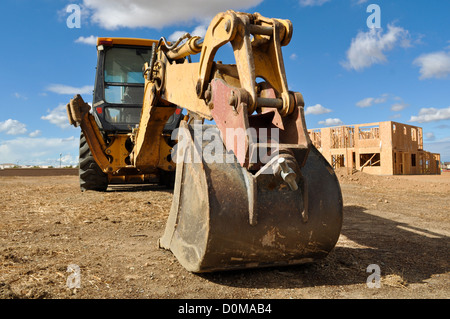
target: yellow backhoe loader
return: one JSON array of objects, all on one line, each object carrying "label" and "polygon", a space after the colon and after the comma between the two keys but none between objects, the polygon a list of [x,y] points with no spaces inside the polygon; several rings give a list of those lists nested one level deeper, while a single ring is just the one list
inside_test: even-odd
[{"label": "yellow backhoe loader", "polygon": [[[114,38],[99,38],[97,75],[92,108],[78,94],[67,106],[69,121],[82,129],[80,148],[80,164],[84,161],[90,165],[80,165],[80,179],[83,188],[105,190],[109,182],[116,178],[126,180],[148,176],[174,182],[173,202],[164,233],[159,240],[159,247],[170,250],[187,270],[195,273],[305,263],[327,256],[337,242],[342,224],[342,197],[339,183],[331,167],[310,141],[305,122],[303,97],[300,93],[289,91],[282,54],[282,47],[288,45],[294,28],[289,20],[267,18],[257,14],[229,11],[218,14],[211,22],[203,38],[187,34],[174,43],[167,42],[165,38],[150,40]],[[225,46],[232,47],[235,63],[227,64],[215,60],[218,50]],[[93,178],[82,177],[89,169]],[[192,57],[198,57],[198,62],[192,62]]]}]

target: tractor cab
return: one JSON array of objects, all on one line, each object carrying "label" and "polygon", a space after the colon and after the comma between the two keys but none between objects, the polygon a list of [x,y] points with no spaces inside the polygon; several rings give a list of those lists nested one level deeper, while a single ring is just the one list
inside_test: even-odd
[{"label": "tractor cab", "polygon": [[[126,38],[98,38],[97,43],[98,56],[96,76],[93,101],[93,113],[97,123],[102,130],[108,132],[129,132],[139,124],[144,94],[144,86],[145,80],[143,74],[143,67],[145,63],[150,61],[152,49],[152,44],[158,41],[153,40]],[[168,120],[165,130],[169,131],[175,129],[182,115],[177,112]]]}]

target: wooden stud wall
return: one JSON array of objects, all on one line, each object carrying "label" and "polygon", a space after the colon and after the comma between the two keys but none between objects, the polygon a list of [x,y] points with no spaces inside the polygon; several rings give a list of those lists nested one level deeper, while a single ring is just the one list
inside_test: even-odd
[{"label": "wooden stud wall", "polygon": [[346,167],[350,173],[356,169],[371,174],[384,175],[415,174],[440,174],[440,155],[423,151],[423,133],[422,128],[392,121],[381,122],[333,127],[309,130],[310,137],[312,142],[334,168]]}]

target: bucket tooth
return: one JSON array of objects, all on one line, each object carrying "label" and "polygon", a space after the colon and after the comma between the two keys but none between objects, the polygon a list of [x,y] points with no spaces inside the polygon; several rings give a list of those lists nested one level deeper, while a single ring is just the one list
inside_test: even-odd
[{"label": "bucket tooth", "polygon": [[[174,254],[183,267],[194,273],[297,264],[309,262],[326,257],[334,247],[338,239],[342,224],[342,195],[336,176],[320,153],[313,146],[306,163],[298,177],[298,188],[294,190],[281,178],[271,174],[253,174],[242,168],[236,159],[230,163],[225,160],[227,155],[225,151],[221,154],[223,161],[210,162],[203,158],[198,161],[206,145],[197,145],[193,138],[193,128],[184,124],[180,128],[189,134],[184,143],[184,150],[178,153],[176,177],[173,202],[166,226],[165,233],[159,241],[160,248],[168,249]],[[217,139],[221,137],[219,131],[215,126],[203,125],[202,130],[211,130]]]}]

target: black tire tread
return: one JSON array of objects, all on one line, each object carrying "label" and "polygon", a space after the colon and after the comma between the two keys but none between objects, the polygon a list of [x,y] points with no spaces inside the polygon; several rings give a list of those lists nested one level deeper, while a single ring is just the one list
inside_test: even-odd
[{"label": "black tire tread", "polygon": [[95,161],[89,148],[89,146],[82,132],[80,136],[79,161],[79,175],[80,185],[81,191],[106,191],[108,184],[108,175],[103,172]]}]

